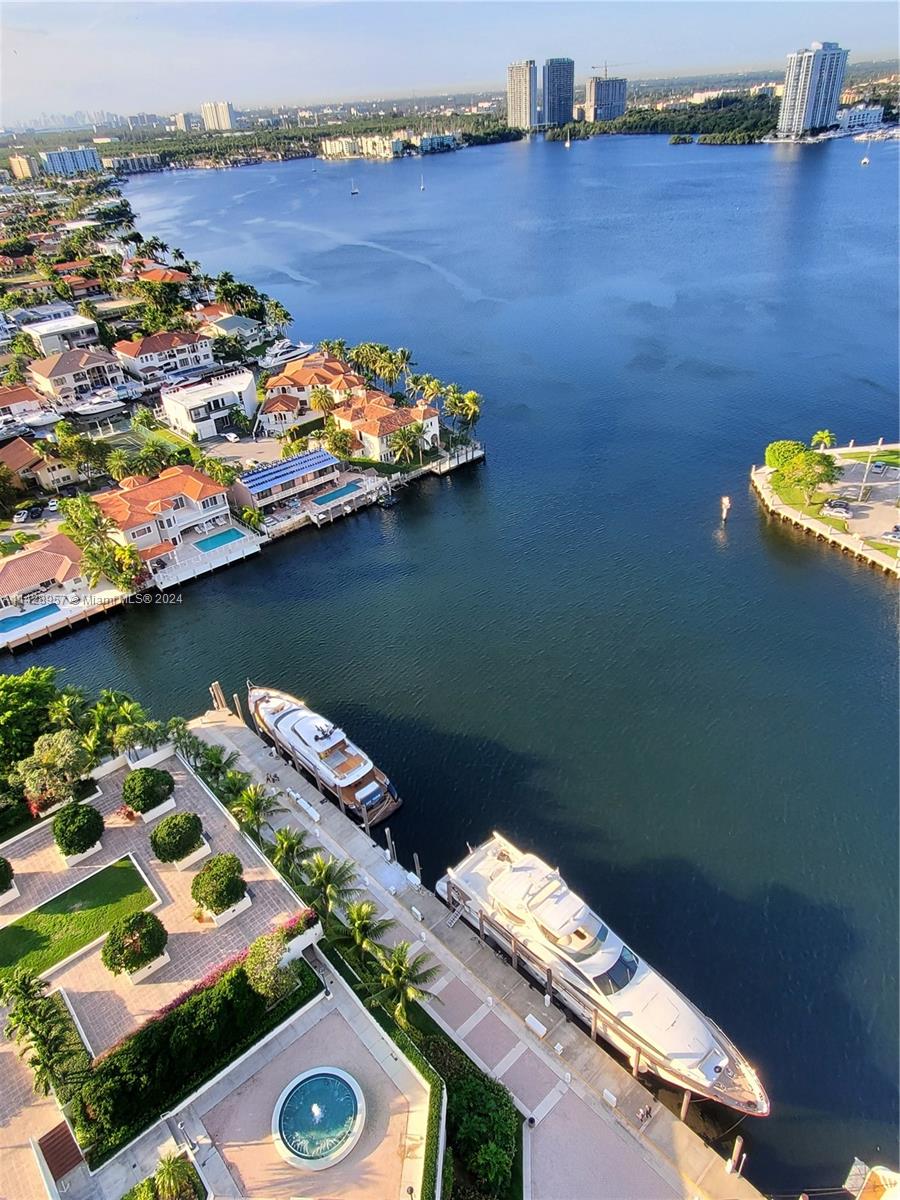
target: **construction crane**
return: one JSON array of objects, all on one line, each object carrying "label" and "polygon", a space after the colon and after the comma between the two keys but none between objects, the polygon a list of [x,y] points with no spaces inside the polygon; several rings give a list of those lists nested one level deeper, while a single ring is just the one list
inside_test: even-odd
[{"label": "construction crane", "polygon": [[[623,66],[636,65],[634,62],[622,62],[610,64],[604,61],[602,67],[604,74],[604,79],[608,79],[608,68],[611,64],[614,68]],[[601,65],[591,65],[591,71],[597,71],[601,69]]]}]

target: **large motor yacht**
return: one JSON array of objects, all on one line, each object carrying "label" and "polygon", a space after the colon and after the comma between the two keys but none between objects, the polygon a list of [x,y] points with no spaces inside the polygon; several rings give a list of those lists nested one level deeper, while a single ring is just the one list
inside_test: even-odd
[{"label": "large motor yacht", "polygon": [[313,711],[305,702],[277,689],[258,687],[248,683],[249,709],[258,727],[303,768],[325,792],[331,794],[340,804],[366,824],[373,825],[383,820],[399,808],[402,802],[387,776],[377,768],[363,751],[349,740],[343,730]]},{"label": "large motor yacht", "polygon": [[522,852],[496,832],[438,881],[436,892],[461,917],[483,930],[543,983],[550,968],[558,997],[641,1070],[649,1070],[665,1081],[750,1115],[767,1116],[771,1105],[756,1072],[719,1027],[636,954],[566,884],[557,871],[533,854]]}]

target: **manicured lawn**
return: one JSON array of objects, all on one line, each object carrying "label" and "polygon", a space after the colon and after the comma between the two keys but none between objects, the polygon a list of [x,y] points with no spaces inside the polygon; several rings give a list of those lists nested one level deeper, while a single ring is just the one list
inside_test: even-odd
[{"label": "manicured lawn", "polygon": [[148,907],[155,899],[130,859],[123,858],[86,879],[0,930],[0,975],[7,974],[14,966],[21,966],[36,974],[40,974],[104,934],[117,919]]},{"label": "manicured lawn", "polygon": [[885,542],[874,539],[867,539],[867,543],[873,548],[882,552],[897,559],[900,548],[899,544]]},{"label": "manicured lawn", "polygon": [[772,488],[781,501],[804,515],[821,521],[844,533],[849,532],[847,522],[838,518],[820,514],[821,505],[830,497],[826,494],[820,493],[815,496],[811,504],[807,504],[804,496],[800,489],[787,486],[780,482],[775,473],[770,480]]},{"label": "manicured lawn", "polygon": [[[872,462],[883,462],[890,466],[896,467],[900,468],[900,449],[879,449],[872,456]],[[842,452],[839,456],[843,459],[849,459],[855,461],[867,462],[869,458],[869,451],[865,452],[852,452],[846,453]]]}]

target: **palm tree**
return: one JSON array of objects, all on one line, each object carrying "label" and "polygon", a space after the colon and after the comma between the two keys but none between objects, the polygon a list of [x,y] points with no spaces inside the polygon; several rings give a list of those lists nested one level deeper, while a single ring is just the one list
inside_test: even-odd
[{"label": "palm tree", "polygon": [[836,444],[836,437],[830,430],[824,429],[816,432],[813,436],[810,443],[811,447],[817,447],[821,450],[832,447]]},{"label": "palm tree", "polygon": [[241,520],[252,529],[257,531],[261,528],[263,521],[263,515],[260,510],[247,506],[241,509],[240,516]]},{"label": "palm tree", "polygon": [[186,1158],[171,1152],[161,1157],[153,1177],[158,1200],[194,1200],[195,1194],[194,1182],[195,1176],[194,1169]]},{"label": "palm tree", "polygon": [[85,728],[88,717],[87,697],[82,689],[72,686],[64,689],[50,704],[48,714],[51,724],[61,729],[65,728],[80,731]]},{"label": "palm tree", "polygon": [[348,349],[346,341],[342,339],[327,340],[323,339],[319,344],[320,348],[324,354],[339,360],[344,361],[347,359]]},{"label": "palm tree", "polygon": [[9,1009],[4,1033],[6,1037],[12,1040],[21,1041],[42,1020],[46,993],[49,987],[49,982],[39,978],[22,967],[16,967],[12,974],[0,979],[0,1004]]},{"label": "palm tree", "polygon": [[311,388],[309,399],[309,407],[315,411],[319,412],[327,419],[337,404],[330,389],[324,385],[318,385]]},{"label": "palm tree", "polygon": [[269,297],[265,302],[265,314],[267,323],[278,332],[282,333],[285,327],[291,323],[292,318],[290,312],[277,300]]},{"label": "palm tree", "polygon": [[237,803],[239,798],[251,781],[250,776],[243,771],[227,769],[217,783],[216,792],[222,802],[230,809]]},{"label": "palm tree", "polygon": [[311,856],[313,852],[308,843],[308,835],[302,830],[291,828],[280,828],[275,831],[271,854],[271,860],[276,869],[289,878],[294,879],[299,873],[303,865]]},{"label": "palm tree", "polygon": [[69,1043],[69,1035],[63,1023],[58,1009],[47,1004],[48,1023],[30,1031],[27,1044],[21,1052],[22,1057],[30,1055],[26,1060],[34,1075],[34,1089],[38,1094],[47,1096],[55,1085],[60,1060],[67,1050]]},{"label": "palm tree", "polygon": [[119,448],[111,451],[106,461],[106,470],[111,477],[118,482],[134,472],[134,464],[130,455],[124,450]]},{"label": "palm tree", "polygon": [[389,917],[377,917],[377,905],[370,898],[349,903],[346,908],[346,932],[341,935],[341,940],[350,942],[364,954],[376,956],[380,941],[397,923]]},{"label": "palm tree", "polygon": [[239,755],[236,751],[226,752],[221,745],[216,744],[205,746],[202,753],[202,759],[200,765],[200,775],[215,788],[225,777],[227,773],[235,767],[239,759]]},{"label": "palm tree", "polygon": [[232,807],[232,811],[236,818],[244,825],[255,841],[260,842],[262,828],[272,829],[271,818],[278,814],[286,811],[283,805],[279,804],[274,796],[261,784],[249,784],[240,794]]},{"label": "palm tree", "polygon": [[373,1007],[380,1005],[391,1011],[398,1025],[404,1028],[408,1026],[407,1011],[408,1004],[420,1001],[431,995],[426,986],[434,981],[440,973],[439,965],[426,965],[431,956],[426,950],[410,958],[409,954],[411,944],[407,941],[400,941],[389,954],[380,949],[376,955],[380,970],[379,975],[380,988],[366,1001]]},{"label": "palm tree", "polygon": [[402,427],[389,437],[389,448],[394,452],[396,461],[410,463],[414,458],[421,445],[421,438],[423,427],[420,422]]},{"label": "palm tree", "polygon": [[355,886],[356,874],[352,863],[348,860],[339,860],[330,855],[326,858],[321,851],[316,853],[303,864],[303,871],[313,896],[313,904],[326,924],[332,920],[337,909],[344,909],[361,894],[361,889]]}]

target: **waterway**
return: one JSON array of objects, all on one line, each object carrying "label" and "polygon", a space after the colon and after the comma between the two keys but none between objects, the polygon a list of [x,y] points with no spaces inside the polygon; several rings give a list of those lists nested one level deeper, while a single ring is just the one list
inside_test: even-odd
[{"label": "waterway", "polygon": [[[897,143],[876,144],[866,170],[854,142],[795,148],[670,147],[665,138],[635,136],[564,145],[537,141],[450,154],[420,162],[283,165],[149,177],[128,187],[142,230],[276,294],[293,313],[299,338],[337,337],[410,345],[419,368],[484,393],[487,464],[410,490],[401,504],[288,538],[256,559],[184,588],[181,604],[132,609],[9,662],[62,664],[73,683],[127,688],[161,715],[203,708],[214,677],[231,693],[249,677],[289,688],[341,723],[388,769],[408,803],[391,825],[405,862],[418,850],[429,880],[495,827],[550,859],[632,945],[713,1016],[758,1065],[772,1097],[772,1118],[745,1122],[751,1178],[777,1193],[840,1184],[853,1156],[891,1162],[897,1109],[897,693],[895,589],[886,578],[765,519],[748,488],[747,473],[768,440],[829,427],[841,438],[897,437]],[[734,500],[727,528],[718,522],[722,494]]]}]

